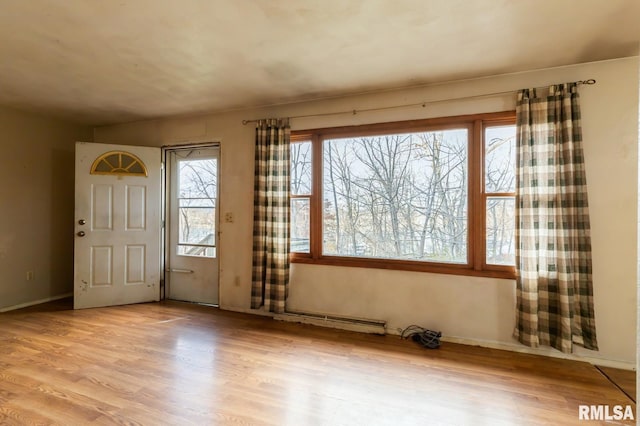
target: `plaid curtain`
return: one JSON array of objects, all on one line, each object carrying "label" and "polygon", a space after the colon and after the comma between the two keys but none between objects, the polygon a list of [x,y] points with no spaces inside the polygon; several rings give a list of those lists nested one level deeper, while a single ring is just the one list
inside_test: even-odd
[{"label": "plaid curtain", "polygon": [[256,309],[264,306],[270,312],[283,313],[285,309],[285,302],[288,295],[289,271],[290,219],[290,130],[287,120],[268,119],[258,121],[256,128],[255,157],[253,251],[251,308]]},{"label": "plaid curtain", "polygon": [[572,353],[574,343],[597,351],[593,302],[590,228],[577,87],[576,83],[550,86],[548,97],[537,97],[534,89],[519,90],[517,101],[516,253],[517,291],[517,317],[515,335],[520,342],[531,347],[542,345],[551,346],[565,353]]}]

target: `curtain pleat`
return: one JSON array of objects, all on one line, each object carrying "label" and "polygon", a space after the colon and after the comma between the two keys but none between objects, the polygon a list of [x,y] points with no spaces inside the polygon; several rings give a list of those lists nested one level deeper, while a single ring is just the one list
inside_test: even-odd
[{"label": "curtain pleat", "polygon": [[515,336],[523,344],[533,347],[541,345],[551,346],[565,353],[572,353],[574,343],[597,351],[593,300],[591,247],[587,192],[577,88],[575,83],[550,86],[548,96],[537,97],[534,88],[518,91],[517,108],[517,163],[516,238],[517,308]]},{"label": "curtain pleat", "polygon": [[258,121],[256,128],[255,157],[253,252],[251,306],[254,310],[263,306],[270,312],[281,313],[285,312],[285,302],[288,296],[289,271],[290,219],[290,130],[287,120],[270,119]]}]

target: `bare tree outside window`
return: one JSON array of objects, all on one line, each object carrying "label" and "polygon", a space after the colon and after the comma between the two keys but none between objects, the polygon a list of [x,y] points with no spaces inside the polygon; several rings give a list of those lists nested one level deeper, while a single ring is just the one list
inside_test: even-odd
[{"label": "bare tree outside window", "polygon": [[312,145],[310,141],[306,141],[291,144],[291,194],[291,243],[290,252],[306,253],[310,253],[310,198],[312,183]]},{"label": "bare tree outside window", "polygon": [[487,195],[486,202],[486,264],[498,264],[511,265],[515,264],[515,141],[515,126],[496,126],[485,128],[485,191]]},{"label": "bare tree outside window", "polygon": [[467,129],[423,133],[416,133],[324,140],[323,196],[323,254],[332,255],[465,263],[467,258]]}]

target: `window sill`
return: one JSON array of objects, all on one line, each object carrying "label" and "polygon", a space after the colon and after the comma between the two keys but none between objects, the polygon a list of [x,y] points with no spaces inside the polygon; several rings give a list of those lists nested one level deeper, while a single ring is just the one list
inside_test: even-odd
[{"label": "window sill", "polygon": [[485,277],[515,280],[515,269],[512,267],[505,267],[497,266],[493,269],[476,270],[466,265],[462,265],[438,263],[430,263],[414,261],[360,258],[325,256],[314,258],[308,255],[300,254],[292,254],[290,259],[292,263],[334,266],[353,267],[376,269],[397,270],[467,276]]}]

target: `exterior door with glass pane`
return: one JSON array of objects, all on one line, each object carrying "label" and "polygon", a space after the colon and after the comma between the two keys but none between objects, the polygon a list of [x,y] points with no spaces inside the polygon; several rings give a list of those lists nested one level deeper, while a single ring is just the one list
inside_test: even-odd
[{"label": "exterior door with glass pane", "polygon": [[217,250],[218,214],[217,202],[218,196],[219,147],[200,147],[195,148],[167,150],[168,171],[167,176],[168,187],[167,192],[167,258],[166,265],[167,297],[170,299],[218,305],[218,254]]}]

